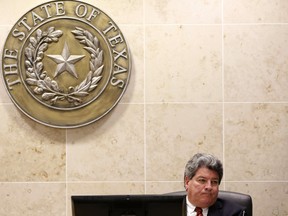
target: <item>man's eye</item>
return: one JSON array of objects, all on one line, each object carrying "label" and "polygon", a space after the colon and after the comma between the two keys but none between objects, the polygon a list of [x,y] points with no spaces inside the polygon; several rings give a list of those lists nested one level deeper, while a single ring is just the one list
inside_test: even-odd
[{"label": "man's eye", "polygon": [[207,181],[204,179],[198,179],[198,182],[202,184],[206,184]]},{"label": "man's eye", "polygon": [[213,185],[218,185],[219,183],[219,181],[217,180],[212,180],[211,183]]},{"label": "man's eye", "polygon": [[[207,184],[207,183],[209,180],[200,178],[196,180],[198,181],[197,182],[200,184]],[[218,186],[219,185],[219,181],[217,180],[210,180],[210,183],[212,186]]]}]

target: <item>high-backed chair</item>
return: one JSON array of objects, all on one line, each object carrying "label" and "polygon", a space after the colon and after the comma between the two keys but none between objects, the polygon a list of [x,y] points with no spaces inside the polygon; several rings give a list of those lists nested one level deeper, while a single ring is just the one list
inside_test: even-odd
[{"label": "high-backed chair", "polygon": [[[242,206],[245,208],[246,208],[246,215],[249,216],[253,216],[253,206],[252,199],[250,195],[236,192],[228,191],[219,191],[218,197],[225,200],[229,200]],[[185,196],[186,195],[186,191],[179,191],[175,192],[167,193],[169,195],[181,195]]]}]

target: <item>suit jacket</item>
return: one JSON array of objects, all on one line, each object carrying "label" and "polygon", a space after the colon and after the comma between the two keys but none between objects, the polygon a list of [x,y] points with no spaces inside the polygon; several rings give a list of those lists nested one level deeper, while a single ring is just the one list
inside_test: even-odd
[{"label": "suit jacket", "polygon": [[[209,208],[208,212],[208,216],[246,216],[245,209],[245,208],[235,203],[231,202],[227,200],[222,200],[224,199],[217,198],[216,202],[211,206]],[[183,212],[182,216],[187,216],[187,211],[186,198],[185,196],[183,203]]]}]

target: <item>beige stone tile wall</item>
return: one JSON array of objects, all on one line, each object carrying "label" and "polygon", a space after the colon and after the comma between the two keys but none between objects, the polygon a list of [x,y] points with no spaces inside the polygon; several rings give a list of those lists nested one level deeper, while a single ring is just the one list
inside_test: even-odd
[{"label": "beige stone tile wall", "polygon": [[[70,196],[74,194],[129,194],[164,193],[183,189],[182,179],[185,162],[196,152],[207,152],[215,154],[223,161],[225,172],[221,189],[241,192],[250,194],[254,201],[254,216],[288,215],[288,42],[288,2],[281,0],[270,1],[232,0],[116,0],[85,1],[94,5],[104,11],[119,25],[128,42],[133,60],[132,74],[128,89],[120,102],[114,110],[98,122],[78,129],[60,129],[50,128],[35,122],[20,112],[11,101],[1,81],[0,90],[0,194],[2,198],[0,204],[0,215],[7,216],[29,215],[34,216],[48,216],[52,215],[71,216],[71,205]],[[0,0],[0,45],[1,55],[6,36],[17,20],[29,10],[45,1]]]}]

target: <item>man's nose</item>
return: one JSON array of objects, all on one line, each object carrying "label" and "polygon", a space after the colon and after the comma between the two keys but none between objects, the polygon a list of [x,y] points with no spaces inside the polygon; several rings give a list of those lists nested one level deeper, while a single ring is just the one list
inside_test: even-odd
[{"label": "man's nose", "polygon": [[210,190],[212,189],[212,185],[211,181],[207,181],[205,185],[205,189]]}]

